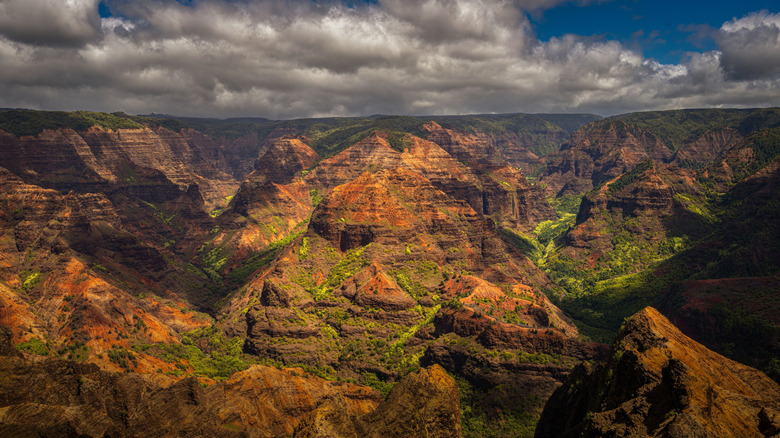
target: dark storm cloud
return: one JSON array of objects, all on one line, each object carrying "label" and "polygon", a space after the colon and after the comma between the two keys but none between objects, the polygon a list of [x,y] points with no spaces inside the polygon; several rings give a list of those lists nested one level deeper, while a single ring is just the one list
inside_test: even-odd
[{"label": "dark storm cloud", "polygon": [[0,4],[0,34],[15,41],[37,45],[66,46],[78,46],[98,38],[100,34],[100,19],[97,7],[99,0],[3,0]]},{"label": "dark storm cloud", "polygon": [[721,64],[728,78],[734,80],[752,80],[766,78],[780,78],[780,15],[772,14],[762,11],[740,19],[735,19],[724,24],[718,33],[717,40],[722,53]]},{"label": "dark storm cloud", "polygon": [[[553,6],[560,1],[459,0],[387,1],[351,9],[336,1],[330,3],[288,0],[255,2],[197,1],[190,6],[167,0],[108,1],[114,17],[102,19],[96,29],[86,2],[57,2],[62,15],[73,18],[73,27],[60,26],[60,37],[69,44],[13,36],[6,23],[0,25],[0,106],[69,109],[121,110],[136,113],[163,112],[185,115],[220,116],[255,115],[280,118],[332,115],[585,111],[606,114],[643,109],[729,105],[764,106],[777,101],[779,87],[765,64],[756,80],[743,81],[740,75],[723,76],[727,65],[744,67],[752,63],[734,58],[727,49],[742,41],[731,28],[741,20],[724,24],[719,42],[725,50],[692,54],[680,65],[661,64],[619,43],[570,35],[539,42],[524,11]],[[765,28],[770,14],[759,20],[752,16],[744,18],[763,23],[749,29]],[[30,4],[47,5],[46,0],[27,0]],[[61,29],[93,29],[81,33]],[[65,35],[88,35],[69,39]]]}]

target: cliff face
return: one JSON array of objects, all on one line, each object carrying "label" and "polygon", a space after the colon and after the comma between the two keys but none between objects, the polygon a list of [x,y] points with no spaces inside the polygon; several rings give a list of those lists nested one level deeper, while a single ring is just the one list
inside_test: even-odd
[{"label": "cliff face", "polygon": [[[0,172],[0,236],[1,240],[0,301],[3,305],[0,315],[0,323],[11,328],[15,342],[48,339],[50,349],[64,355],[79,355],[109,369],[120,369],[103,355],[113,348],[129,348],[132,342],[177,342],[176,331],[186,331],[207,325],[185,304],[176,305],[160,297],[138,300],[130,293],[134,290],[153,291],[164,296],[183,291],[180,286],[174,286],[170,281],[192,280],[192,275],[177,270],[157,248],[144,243],[139,237],[126,231],[122,224],[123,218],[106,195],[94,193],[61,193],[25,183],[4,168]],[[173,364],[159,366],[153,358],[141,354],[133,367],[137,370],[169,369]]]},{"label": "cliff face", "polygon": [[454,379],[450,376],[439,365],[435,365],[404,378],[391,391],[386,401],[382,403],[373,411],[361,416],[350,418],[341,398],[335,397],[325,401],[298,426],[294,438],[348,438],[356,436],[366,437],[455,438],[461,437],[460,414],[460,405],[457,386]]},{"label": "cliff face", "polygon": [[680,251],[693,240],[703,237],[714,218],[707,207],[703,189],[692,171],[646,160],[624,175],[583,196],[574,226],[565,234],[565,246],[558,251],[557,255],[576,262],[578,266],[594,273],[610,270],[617,274],[638,272],[659,259],[667,258]]},{"label": "cliff face", "polygon": [[[327,400],[336,397],[340,400],[343,416],[365,415],[380,406],[381,396],[376,390],[355,384],[331,382],[305,374],[301,369],[279,369],[261,366],[253,366],[219,383],[203,386],[194,378],[176,379],[160,374],[117,373],[101,371],[94,365],[54,359],[32,361],[19,356],[0,356],[0,371],[2,392],[7,395],[0,403],[0,433],[4,436],[127,436],[153,437],[158,436],[283,437],[291,435],[306,416],[317,409]],[[383,409],[403,409],[390,401],[382,404]],[[448,407],[456,423],[459,410]],[[12,346],[3,354],[16,353]],[[430,415],[421,419],[428,420],[436,416]],[[435,393],[419,395],[436,397]]]},{"label": "cliff face", "polygon": [[633,128],[619,121],[608,123],[600,123],[591,129],[584,128],[574,133],[570,141],[562,147],[559,157],[551,162],[540,181],[547,185],[547,192],[557,196],[580,193],[625,173],[641,162],[649,158],[659,161],[668,161],[672,156],[672,151],[659,139],[653,134],[640,129]]},{"label": "cliff face", "polygon": [[[461,236],[455,234],[460,230],[456,222],[462,221],[476,225],[481,221],[470,207],[460,204],[452,205],[449,197],[432,186],[428,180],[411,171],[398,169],[373,174],[365,173],[351,182],[335,188],[333,193],[325,199],[312,218],[311,226],[314,231],[344,251],[374,242],[397,244],[414,238],[419,234],[439,234],[461,240]],[[448,245],[444,241],[439,245]]]},{"label": "cliff face", "polygon": [[255,167],[254,175],[250,175],[247,179],[253,181],[263,180],[280,184],[284,184],[292,182],[295,176],[303,170],[307,169],[319,161],[320,157],[317,153],[299,139],[295,138],[283,138],[273,142],[267,152],[257,160]]},{"label": "cliff face", "polygon": [[385,169],[405,168],[414,171],[427,179],[437,188],[453,198],[467,202],[477,212],[483,215],[493,217],[497,223],[505,223],[511,227],[526,230],[532,229],[540,221],[554,218],[555,214],[541,191],[529,185],[522,174],[510,166],[500,165],[469,167],[460,162],[452,155],[433,142],[409,135],[403,138],[404,152],[394,151],[381,133],[375,133],[332,158],[325,160],[303,179],[311,186],[329,189],[352,180],[362,173]]},{"label": "cliff face", "polygon": [[641,162],[649,158],[657,162],[672,164],[695,168],[707,165],[724,151],[739,143],[744,137],[734,127],[726,126],[710,129],[696,136],[683,140],[680,144],[672,145],[669,140],[663,141],[659,136],[666,131],[649,129],[628,121],[617,119],[596,122],[575,132],[567,143],[562,146],[561,151],[548,165],[540,181],[547,185],[546,191],[557,196],[583,193],[609,180],[629,171]]},{"label": "cliff face", "polygon": [[488,136],[483,133],[467,133],[443,128],[438,124],[433,121],[421,127],[430,134],[428,134],[428,140],[437,144],[459,161],[476,163],[488,165],[496,165],[502,162],[499,150],[493,145]]},{"label": "cliff face", "polygon": [[209,208],[224,202],[224,198],[233,192],[238,185],[234,178],[218,167],[220,162],[215,146],[204,135],[189,131],[174,133],[163,128],[121,129],[114,131],[106,131],[98,127],[94,127],[81,134],[70,129],[46,130],[34,137],[18,137],[6,132],[0,133],[0,164],[29,182],[61,190],[75,189],[80,191],[103,190],[113,185],[135,185],[144,181],[143,175],[137,175],[154,169],[182,190],[193,184],[198,185],[206,203]]},{"label": "cliff face", "polygon": [[647,307],[628,321],[613,345],[612,357],[605,366],[593,369],[583,366],[574,371],[567,382],[552,395],[546,406],[536,430],[537,437],[560,436],[661,436],[672,437],[775,436],[780,430],[780,386],[760,372],[725,358],[707,349],[684,335],[656,310]]}]

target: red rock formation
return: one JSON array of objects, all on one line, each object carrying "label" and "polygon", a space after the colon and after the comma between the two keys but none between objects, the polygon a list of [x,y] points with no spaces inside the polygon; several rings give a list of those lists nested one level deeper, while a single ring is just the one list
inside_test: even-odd
[{"label": "red rock formation", "polygon": [[471,207],[455,202],[444,193],[436,189],[427,179],[412,171],[399,168],[394,170],[382,171],[376,174],[365,173],[350,183],[335,188],[332,194],[325,198],[313,216],[310,224],[313,230],[333,243],[343,251],[373,242],[390,243],[396,244],[409,239],[420,233],[433,234],[441,233],[461,240],[457,234],[460,222],[478,225],[481,221]]},{"label": "red rock formation", "polygon": [[536,430],[536,437],[561,436],[651,436],[678,437],[701,436],[774,436],[780,429],[780,386],[762,373],[716,354],[684,335],[655,309],[645,308],[629,320],[614,343],[612,357],[606,365],[592,370],[582,367],[574,371],[565,385],[555,392],[548,402]]},{"label": "red rock formation", "polygon": [[400,288],[384,271],[378,263],[374,263],[341,285],[340,289],[336,292],[336,296],[341,295],[353,300],[358,305],[364,307],[374,307],[386,310],[407,310],[418,304],[408,293]]},{"label": "red rock formation", "polygon": [[247,180],[255,182],[266,181],[281,184],[286,184],[292,182],[295,177],[303,170],[307,169],[319,161],[320,157],[317,153],[299,139],[295,138],[282,138],[272,143],[267,152],[258,159],[255,166],[256,170],[246,178]]},{"label": "red rock formation", "polygon": [[376,132],[330,159],[323,160],[304,180],[310,185],[327,190],[355,179],[363,172],[375,172],[381,169],[403,168],[412,170],[429,180],[435,187],[456,199],[467,202],[477,213],[492,217],[497,223],[505,223],[511,227],[525,230],[532,229],[540,221],[555,218],[555,214],[540,191],[530,186],[520,172],[506,165],[474,168],[464,165],[435,143],[410,135],[403,137],[404,150],[400,153],[392,149],[385,138],[386,134]]},{"label": "red rock formation", "polygon": [[179,380],[161,374],[148,375],[99,371],[96,366],[54,359],[31,361],[19,357],[1,356],[0,364],[0,392],[7,395],[0,403],[3,414],[0,420],[0,433],[4,436],[22,436],[33,435],[54,436],[73,435],[94,437],[111,436],[203,436],[236,437],[240,436],[277,437],[290,436],[303,418],[329,398],[336,397],[342,400],[343,416],[362,415],[375,409],[381,400],[381,395],[371,388],[342,382],[333,382],[307,375],[300,369],[278,369],[254,365],[224,381],[204,387],[194,378]]},{"label": "red rock formation", "polygon": [[563,146],[559,157],[553,161],[540,179],[540,182],[547,185],[546,191],[557,196],[581,193],[604,182],[619,176],[628,171],[647,158],[651,158],[658,161],[668,161],[672,156],[670,149],[652,133],[639,129],[619,120],[586,126],[573,134],[571,140]]},{"label": "red rock formation", "polygon": [[433,142],[439,145],[457,160],[470,163],[488,165],[497,165],[503,163],[498,149],[492,143],[489,137],[483,133],[467,133],[443,128],[435,122],[430,122],[422,126],[423,130],[428,131],[428,140]]},{"label": "red rock formation", "polygon": [[384,403],[380,404],[377,409],[363,416],[349,418],[342,397],[333,397],[326,400],[300,424],[294,436],[296,438],[345,438],[357,436],[365,437],[456,438],[461,437],[460,413],[460,403],[457,384],[440,366],[435,365],[408,376],[395,386]]},{"label": "red rock formation", "polygon": [[46,130],[34,137],[17,137],[4,131],[0,133],[0,165],[4,166],[27,181],[53,188],[87,190],[104,189],[110,185],[131,185],[143,183],[143,176],[136,173],[153,169],[184,191],[192,184],[198,185],[209,208],[224,202],[224,198],[232,193],[237,186],[237,182],[213,161],[215,147],[203,135],[190,131],[175,133],[162,128],[126,129],[108,132],[96,126],[81,134],[65,127],[56,131]]},{"label": "red rock formation", "polygon": [[[710,219],[701,185],[697,182],[692,171],[647,160],[624,176],[608,181],[605,185],[583,197],[574,227],[565,235],[566,245],[561,251],[564,256],[590,264],[581,266],[585,269],[611,268],[608,258],[618,244],[628,245],[627,240],[615,240],[619,234],[630,235],[631,245],[645,245],[645,254],[658,254],[660,245],[673,236],[701,236],[707,231],[705,226]],[[628,272],[638,272],[654,259],[635,260]]]}]

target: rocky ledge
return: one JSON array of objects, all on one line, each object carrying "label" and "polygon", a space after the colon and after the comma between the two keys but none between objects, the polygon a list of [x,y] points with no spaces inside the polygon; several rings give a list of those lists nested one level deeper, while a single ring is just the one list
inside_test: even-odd
[{"label": "rocky ledge", "polygon": [[566,384],[554,392],[545,407],[536,430],[536,437],[749,437],[770,437],[780,435],[780,386],[758,370],[737,363],[709,350],[683,334],[655,309],[647,307],[630,318],[615,341],[611,358],[606,365],[593,367],[581,364],[571,374]]}]

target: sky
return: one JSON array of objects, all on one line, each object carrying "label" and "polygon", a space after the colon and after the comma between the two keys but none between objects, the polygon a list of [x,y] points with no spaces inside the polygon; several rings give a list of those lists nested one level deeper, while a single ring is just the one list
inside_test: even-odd
[{"label": "sky", "polygon": [[606,116],[637,111],[687,108],[780,106],[780,6],[776,1],[622,0],[41,0],[0,0],[0,107],[63,110],[122,111],[133,114],[165,113],[174,115],[218,118],[252,116],[276,119],[384,114],[418,115],[496,113],[593,113]]}]

